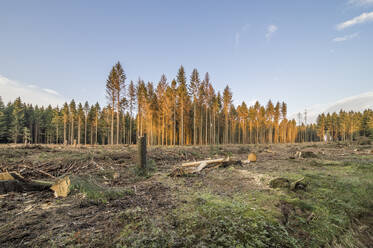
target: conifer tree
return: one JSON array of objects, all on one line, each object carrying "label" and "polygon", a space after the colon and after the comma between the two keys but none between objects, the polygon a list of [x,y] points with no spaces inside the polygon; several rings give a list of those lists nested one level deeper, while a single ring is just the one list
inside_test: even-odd
[{"label": "conifer tree", "polygon": [[106,82],[106,96],[108,100],[110,106],[111,114],[111,121],[110,138],[110,142],[109,142],[112,146],[114,143],[114,109],[115,107],[117,94],[116,93],[116,81],[118,77],[117,75],[117,71],[115,67],[116,66],[113,66],[109,74],[108,78]]},{"label": "conifer tree", "polygon": [[[128,90],[128,100],[129,108],[130,118],[131,120],[133,117],[133,112],[136,102],[136,89],[134,85],[134,83],[131,79]],[[130,132],[129,139],[129,144],[132,144],[132,134],[133,130],[132,125],[132,121],[130,120],[129,127],[130,130],[128,131]]]},{"label": "conifer tree", "polygon": [[193,69],[190,79],[189,90],[191,96],[193,96],[193,144],[196,145],[197,143],[196,121],[197,105],[198,92],[200,87],[200,83],[199,74],[197,69]]},{"label": "conifer tree", "polygon": [[75,135],[74,134],[74,125],[76,114],[76,105],[74,100],[75,99],[71,100],[69,107],[70,121],[70,144],[74,144]]},{"label": "conifer tree", "polygon": [[184,145],[184,141],[185,137],[184,138],[185,133],[184,132],[185,128],[184,123],[186,106],[188,95],[184,67],[181,65],[178,72],[177,77],[178,87],[177,92],[178,92],[179,112],[180,116],[179,135],[180,136],[179,143],[180,145]]},{"label": "conifer tree", "polygon": [[64,135],[63,140],[64,144],[66,145],[68,141],[67,140],[67,124],[69,117],[69,107],[67,103],[65,102],[63,106],[62,113],[63,111],[63,116],[64,132],[63,130],[64,134],[62,135]]},{"label": "conifer tree", "polygon": [[23,128],[23,121],[24,113],[22,103],[20,97],[19,97],[14,101],[13,105],[12,118],[11,127],[12,125],[12,138],[14,143],[17,143],[18,140],[20,135]]},{"label": "conifer tree", "polygon": [[224,143],[227,144],[228,144],[229,140],[228,134],[229,128],[229,111],[231,106],[232,100],[232,94],[230,89],[228,85],[227,85],[224,90],[223,93],[223,108],[225,120],[225,126],[224,139]]}]

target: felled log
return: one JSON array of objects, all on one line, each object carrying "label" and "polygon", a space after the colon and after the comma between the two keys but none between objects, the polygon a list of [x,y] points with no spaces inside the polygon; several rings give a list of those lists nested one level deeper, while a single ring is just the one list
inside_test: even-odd
[{"label": "felled log", "polygon": [[203,170],[209,168],[227,167],[231,165],[236,164],[242,165],[242,162],[239,160],[230,160],[229,158],[225,159],[224,158],[220,158],[220,159],[211,160],[207,160],[192,162],[184,163],[180,166],[177,167],[168,175],[173,176],[183,176],[187,175],[200,173]]},{"label": "felled log", "polygon": [[181,167],[189,167],[198,166],[202,163],[210,164],[215,163],[223,162],[225,159],[226,158],[222,158],[218,159],[210,160],[198,161],[192,162],[182,163]]},{"label": "felled log", "polygon": [[21,192],[36,191],[40,191],[49,190],[53,183],[40,181],[26,179],[17,173],[13,172],[7,173],[9,172],[5,172],[0,174],[5,174],[7,175],[3,177],[7,179],[5,180],[0,180],[0,194],[5,194],[9,192]]},{"label": "felled log", "polygon": [[57,197],[65,197],[69,194],[70,190],[70,184],[71,186],[70,178],[67,176],[54,182],[51,182],[27,179],[15,172],[5,172],[0,174],[0,194],[5,194],[11,192],[18,192],[23,193],[21,192],[38,191],[53,191],[56,198]]}]

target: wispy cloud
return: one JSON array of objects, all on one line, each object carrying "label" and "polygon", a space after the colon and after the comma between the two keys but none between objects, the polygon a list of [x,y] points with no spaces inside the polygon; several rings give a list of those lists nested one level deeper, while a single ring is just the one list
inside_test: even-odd
[{"label": "wispy cloud", "polygon": [[359,36],[359,33],[356,33],[352,34],[340,37],[337,37],[332,40],[334,42],[341,42],[353,39]]},{"label": "wispy cloud", "polygon": [[241,35],[245,32],[246,32],[249,27],[249,24],[244,24],[246,25],[242,26],[240,30],[235,33],[235,44],[237,47],[240,43]]},{"label": "wispy cloud", "polygon": [[265,36],[268,41],[272,38],[273,34],[278,31],[278,27],[275,25],[272,24],[267,27],[267,32]]},{"label": "wispy cloud", "polygon": [[1,75],[0,76],[0,95],[5,103],[16,100],[14,98],[21,97],[22,102],[30,103],[34,105],[44,106],[48,106],[49,104],[53,106],[59,105],[60,106],[63,104],[64,100],[60,94],[54,90],[45,88],[41,88],[35,85],[31,84],[27,84],[12,80]]},{"label": "wispy cloud", "polygon": [[372,5],[373,4],[373,0],[349,0],[349,4],[360,6]]},{"label": "wispy cloud", "polygon": [[359,24],[365,23],[371,21],[373,21],[373,12],[368,12],[370,13],[362,13],[361,15],[344,22],[337,25],[337,29],[340,30],[342,30],[349,27]]}]

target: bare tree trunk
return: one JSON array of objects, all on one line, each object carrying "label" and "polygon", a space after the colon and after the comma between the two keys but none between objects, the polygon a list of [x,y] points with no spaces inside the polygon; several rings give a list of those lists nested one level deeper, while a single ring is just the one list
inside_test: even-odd
[{"label": "bare tree trunk", "polygon": [[82,118],[78,117],[78,145],[80,145],[81,131],[81,119]]},{"label": "bare tree trunk", "polygon": [[85,118],[85,146],[87,143],[87,117],[88,117],[86,113]]},{"label": "bare tree trunk", "polygon": [[202,138],[203,134],[203,110],[201,106],[200,113],[200,118],[199,133],[199,145],[202,145],[203,137]]},{"label": "bare tree trunk", "polygon": [[176,114],[175,112],[176,108],[174,105],[174,109],[173,122],[173,145],[176,145]]},{"label": "bare tree trunk", "polygon": [[98,118],[96,115],[95,133],[95,144],[97,144],[98,140]]},{"label": "bare tree trunk", "polygon": [[184,103],[182,100],[181,107],[181,125],[180,140],[179,145],[184,145]]},{"label": "bare tree trunk", "polygon": [[140,136],[138,139],[137,146],[138,144],[138,164],[139,168],[143,173],[146,171],[147,163],[146,158],[147,154],[147,150],[146,146],[147,142],[146,134],[143,135],[145,136]]},{"label": "bare tree trunk", "polygon": [[206,104],[205,110],[206,114],[205,118],[206,116],[205,123],[205,145],[209,144],[208,143],[208,109]]},{"label": "bare tree trunk", "polygon": [[66,131],[67,125],[67,123],[65,119],[64,122],[64,145],[68,144],[67,143],[67,131],[66,133],[67,129]]},{"label": "bare tree trunk", "polygon": [[196,128],[196,104],[194,100],[194,104],[193,119],[193,143],[195,147],[196,145],[196,133],[197,135]]},{"label": "bare tree trunk", "polygon": [[59,140],[58,141],[58,136],[59,132],[58,123],[56,125],[56,144],[60,143],[58,142]]},{"label": "bare tree trunk", "polygon": [[112,110],[111,113],[111,133],[110,144],[113,145],[114,143],[114,110]]},{"label": "bare tree trunk", "polygon": [[119,111],[120,107],[118,102],[117,109],[117,125],[116,130],[117,128],[116,132],[117,130],[116,134],[117,138],[116,136],[116,143],[118,146],[119,142],[120,126],[120,109]]}]

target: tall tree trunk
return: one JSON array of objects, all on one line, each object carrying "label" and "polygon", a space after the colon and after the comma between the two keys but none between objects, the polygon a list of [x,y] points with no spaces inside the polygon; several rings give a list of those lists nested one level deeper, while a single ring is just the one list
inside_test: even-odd
[{"label": "tall tree trunk", "polygon": [[59,131],[58,122],[56,125],[56,144],[60,143],[59,142],[58,138],[59,136]]},{"label": "tall tree trunk", "polygon": [[70,144],[73,144],[74,140],[74,120],[72,116],[71,125],[71,137]]},{"label": "tall tree trunk", "polygon": [[116,135],[117,135],[116,139],[116,143],[117,145],[119,144],[120,124],[120,106],[118,102],[117,109],[117,128],[116,126],[117,130]]},{"label": "tall tree trunk", "polygon": [[79,116],[78,121],[78,145],[80,145],[81,131],[81,119]]},{"label": "tall tree trunk", "polygon": [[96,115],[95,133],[95,143],[97,146],[98,138],[98,118]]},{"label": "tall tree trunk", "polygon": [[205,109],[206,114],[205,112],[206,116],[204,117],[206,118],[205,121],[205,145],[209,144],[208,143],[208,109],[206,104]]},{"label": "tall tree trunk", "polygon": [[200,136],[199,139],[199,145],[202,145],[203,139],[203,108],[201,105],[200,114],[200,125],[199,129],[200,133],[199,131],[200,135],[198,136]]},{"label": "tall tree trunk", "polygon": [[173,121],[173,145],[176,145],[176,106],[174,106],[174,110]]},{"label": "tall tree trunk", "polygon": [[182,100],[181,111],[181,132],[180,141],[180,145],[184,145],[184,103]]},{"label": "tall tree trunk", "polygon": [[114,143],[114,110],[112,110],[111,113],[111,133],[110,144],[113,145]]},{"label": "tall tree trunk", "polygon": [[194,104],[193,119],[193,143],[195,147],[196,145],[196,133],[197,135],[196,128],[196,103],[194,99],[194,103],[193,106]]},{"label": "tall tree trunk", "polygon": [[130,117],[129,130],[130,128],[129,133],[129,144],[132,144],[132,110],[130,113]]},{"label": "tall tree trunk", "polygon": [[88,117],[86,113],[85,118],[85,146],[87,143],[87,117]]}]

